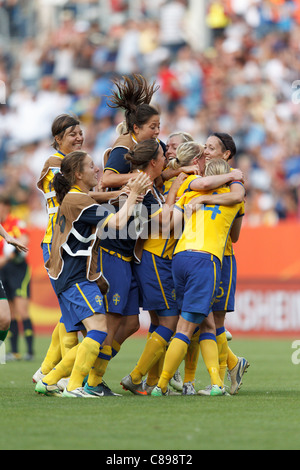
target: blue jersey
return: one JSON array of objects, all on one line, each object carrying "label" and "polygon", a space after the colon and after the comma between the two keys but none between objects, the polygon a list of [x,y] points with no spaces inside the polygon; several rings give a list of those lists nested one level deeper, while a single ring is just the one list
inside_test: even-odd
[{"label": "blue jersey", "polygon": [[101,247],[112,253],[116,253],[126,260],[130,260],[133,256],[135,245],[137,240],[142,233],[143,229],[150,219],[157,215],[162,209],[162,201],[159,197],[157,190],[154,187],[155,197],[150,190],[145,196],[142,203],[136,205],[133,215],[130,218],[126,226],[121,230],[110,229],[106,227],[103,232],[101,243]]}]

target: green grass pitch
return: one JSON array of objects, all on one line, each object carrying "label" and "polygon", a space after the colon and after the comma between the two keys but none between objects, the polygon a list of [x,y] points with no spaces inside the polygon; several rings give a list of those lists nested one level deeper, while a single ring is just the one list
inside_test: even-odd
[{"label": "green grass pitch", "polygon": [[[208,450],[212,449],[249,450],[299,449],[300,397],[300,366],[292,363],[292,340],[248,339],[235,339],[229,344],[235,353],[246,357],[250,363],[250,367],[244,377],[243,385],[238,395],[231,397],[174,396],[162,398],[135,396],[121,388],[120,379],[131,371],[144,346],[145,337],[136,336],[127,340],[118,356],[110,363],[105,380],[114,391],[121,393],[123,397],[110,397],[88,400],[44,397],[35,394],[31,378],[40,365],[50,341],[48,337],[37,337],[35,342],[36,358],[32,363],[22,361],[0,365],[0,450],[33,450],[63,449],[104,450]],[[202,388],[210,382],[200,357],[196,380],[196,389]]]}]

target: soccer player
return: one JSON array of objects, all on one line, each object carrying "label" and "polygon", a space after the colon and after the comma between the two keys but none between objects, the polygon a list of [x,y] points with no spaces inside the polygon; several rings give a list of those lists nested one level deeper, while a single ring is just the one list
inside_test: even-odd
[{"label": "soccer player", "polygon": [[[158,224],[156,230],[152,230],[143,247],[143,255],[140,264],[134,265],[134,272],[141,291],[143,309],[149,311],[151,322],[150,330],[144,351],[135,368],[130,374],[122,379],[122,385],[137,395],[147,390],[148,395],[158,382],[166,348],[176,327],[179,313],[176,301],[175,289],[172,274],[172,256],[175,245],[175,240],[168,227],[166,233],[159,234],[160,228]],[[173,168],[177,170],[181,166],[191,165],[195,167],[203,152],[203,148],[197,142],[189,141],[178,147],[176,160]],[[181,168],[181,175],[173,178],[165,188],[164,196],[169,205],[173,206],[179,189],[186,176]],[[178,389],[181,384],[172,377],[171,383],[176,385],[172,388]],[[142,378],[148,373],[146,382],[142,384]]]},{"label": "soccer player", "polygon": [[[11,320],[11,314],[8,301],[7,296],[5,291],[1,279],[0,282],[0,346],[5,340],[8,334],[10,326]],[[2,225],[0,223],[0,235],[5,241],[7,243],[15,247],[18,251],[26,253],[29,249],[17,239],[8,234]]]},{"label": "soccer player", "polygon": [[128,183],[129,187],[128,197],[123,207],[115,214],[109,211],[108,205],[103,210],[89,194],[91,188],[96,187],[99,168],[95,166],[90,156],[86,152],[78,151],[68,155],[63,159],[60,172],[55,175],[53,183],[60,207],[54,232],[50,257],[46,265],[50,277],[54,280],[55,288],[60,305],[64,305],[63,314],[63,320],[67,331],[87,331],[83,341],[69,351],[56,368],[36,384],[36,393],[59,395],[60,391],[56,384],[59,379],[71,375],[66,389],[62,392],[64,397],[92,397],[82,387],[83,380],[90,372],[98,356],[101,347],[107,335],[107,326],[102,293],[107,291],[108,283],[102,273],[97,270],[97,264],[99,235],[105,228],[112,229],[122,229],[126,224],[134,209],[138,196],[144,193],[149,183],[147,175],[140,175],[133,183]]},{"label": "soccer player", "polygon": [[[135,210],[134,218],[129,221],[126,232],[113,234],[108,232],[106,237],[100,242],[100,260],[101,270],[110,283],[110,290],[104,297],[107,315],[108,327],[108,335],[98,362],[99,376],[93,380],[89,375],[87,390],[93,390],[102,378],[109,361],[120,349],[122,343],[134,332],[139,328],[139,315],[140,309],[138,284],[133,271],[133,259],[140,260],[137,249],[139,237],[144,233],[148,234],[148,225],[152,225],[154,220],[163,218],[165,206],[163,197],[157,190],[154,183],[155,179],[161,174],[165,163],[165,159],[161,145],[155,139],[148,139],[137,144],[133,150],[124,157],[131,163],[132,175],[147,174],[151,182],[151,186],[144,197],[142,202]],[[127,388],[127,384],[122,385]]]},{"label": "soccer player", "polygon": [[[34,333],[31,319],[29,313],[30,281],[31,276],[30,269],[26,260],[26,254],[17,250],[13,245],[9,245],[2,239],[0,243],[1,263],[0,277],[9,302],[12,318],[10,326],[10,335],[11,351],[6,358],[8,360],[16,360],[21,359],[18,342],[19,336],[19,319],[22,323],[24,336],[26,342],[27,352],[23,359],[27,360],[31,360],[34,354],[33,349]],[[8,198],[0,197],[0,220],[4,228],[8,233],[21,241],[26,246],[28,246],[29,238],[28,230],[24,221],[14,216],[11,212],[11,203]]]},{"label": "soccer player", "polygon": [[158,138],[160,131],[160,116],[158,110],[150,104],[154,94],[158,88],[155,84],[149,85],[146,80],[142,75],[133,75],[132,77],[124,76],[123,81],[119,80],[114,81],[116,88],[111,97],[109,106],[113,108],[121,109],[125,111],[125,120],[121,133],[111,148],[106,151],[104,155],[104,172],[102,182],[104,188],[114,189],[123,187],[134,175],[130,174],[131,169],[131,165],[129,161],[125,159],[125,155],[134,148],[136,144],[149,139],[155,139],[165,150],[165,145]]},{"label": "soccer player", "polygon": [[[193,198],[198,197],[199,193],[190,190],[182,196],[175,206],[174,213],[174,225],[184,217],[185,223],[183,233],[176,246],[173,259],[173,273],[178,305],[181,311],[176,332],[167,351],[161,376],[157,386],[152,391],[151,396],[162,396],[168,394],[168,383],[177,368],[186,355],[190,341],[197,327],[210,315],[215,295],[220,282],[222,261],[227,239],[232,228],[238,233],[241,225],[240,218],[236,219],[237,214],[243,213],[243,203],[228,207],[216,205],[212,207],[203,206],[199,209],[191,213],[189,203]],[[211,351],[210,361],[206,360],[206,365],[211,378],[212,389],[210,395],[224,395],[225,391],[219,374],[218,359],[218,351],[216,346]],[[230,167],[225,161],[217,159],[211,162],[206,166],[205,175],[230,173]],[[229,192],[228,186],[214,190],[219,194]]]},{"label": "soccer player", "polygon": [[[228,366],[231,382],[230,393],[233,395],[237,393],[242,384],[243,375],[249,366],[248,362],[245,358],[236,356],[229,347],[226,335],[225,324],[226,312],[234,312],[237,270],[236,261],[232,242],[237,241],[233,230],[229,236],[224,255],[222,269],[220,286],[212,309],[214,313],[214,318],[216,330],[216,339],[218,346],[220,358],[220,371],[221,377],[224,381],[226,370]],[[231,135],[224,133],[215,133],[208,137],[204,151],[205,161],[208,162],[216,158],[221,158],[228,162],[236,155],[236,145]],[[208,204],[235,204],[245,199],[245,189],[241,181],[235,180],[230,186],[230,193],[225,195],[207,195],[201,196],[198,202]],[[202,395],[206,395],[210,393],[210,387],[197,392]],[[202,338],[205,338],[205,334],[209,336],[213,333],[208,329]]]},{"label": "soccer player", "polygon": [[[83,133],[78,117],[67,114],[63,114],[56,117],[52,124],[52,132],[54,153],[45,162],[37,184],[38,189],[42,192],[45,198],[48,217],[48,221],[46,231],[42,242],[42,246],[44,263],[47,262],[50,256],[53,236],[53,232],[56,221],[59,206],[53,184],[53,179],[56,173],[60,171],[61,164],[66,155],[74,151],[81,150],[83,145],[84,139]],[[53,369],[53,368],[69,350],[78,343],[78,337],[76,332],[67,333],[66,329],[61,317],[52,334],[51,342],[46,355],[40,367],[33,377],[33,382],[36,383]],[[55,290],[54,282],[50,279],[53,289]]]},{"label": "soccer player", "polygon": [[[66,114],[62,114],[55,118],[52,125],[52,130],[54,154],[47,159],[41,172],[37,185],[38,189],[41,190],[45,198],[48,215],[48,222],[44,238],[43,237],[42,246],[44,262],[46,263],[50,256],[53,236],[53,230],[56,223],[57,214],[59,206],[53,184],[53,180],[56,173],[60,171],[61,164],[66,155],[74,151],[81,150],[84,142],[84,137],[80,122],[76,116]],[[78,336],[76,332],[67,332],[61,317],[52,334],[51,342],[46,355],[41,366],[33,377],[33,382],[36,383],[53,369],[53,368],[69,350],[78,343]],[[108,198],[104,198],[105,193],[93,193],[93,196],[99,203]],[[54,282],[50,279],[52,286],[55,290]]]}]

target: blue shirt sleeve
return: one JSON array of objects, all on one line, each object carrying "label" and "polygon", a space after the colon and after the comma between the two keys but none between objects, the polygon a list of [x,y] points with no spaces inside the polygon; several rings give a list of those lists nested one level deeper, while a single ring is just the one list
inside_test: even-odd
[{"label": "blue shirt sleeve", "polygon": [[131,166],[129,162],[125,160],[124,156],[128,153],[127,149],[123,147],[116,147],[116,148],[112,150],[109,157],[104,170],[110,170],[115,172],[119,174],[126,174],[130,172],[131,170]]}]

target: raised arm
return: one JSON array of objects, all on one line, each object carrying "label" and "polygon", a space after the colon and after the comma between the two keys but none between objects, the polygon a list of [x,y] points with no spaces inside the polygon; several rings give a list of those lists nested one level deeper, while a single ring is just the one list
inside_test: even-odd
[{"label": "raised arm", "polygon": [[132,214],[135,204],[138,202],[140,195],[144,194],[151,184],[150,178],[144,173],[139,173],[133,181],[129,181],[127,185],[129,189],[128,197],[122,207],[114,216],[109,219],[108,223],[108,227],[113,229],[120,230],[125,226]]},{"label": "raised arm", "polygon": [[198,178],[192,181],[190,185],[190,189],[194,191],[208,191],[219,187],[232,182],[237,181],[244,182],[244,176],[242,172],[238,169],[233,169],[230,173],[226,173],[221,175],[205,176],[201,178]]}]

